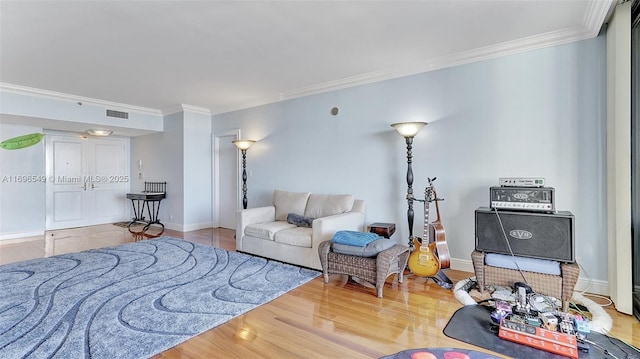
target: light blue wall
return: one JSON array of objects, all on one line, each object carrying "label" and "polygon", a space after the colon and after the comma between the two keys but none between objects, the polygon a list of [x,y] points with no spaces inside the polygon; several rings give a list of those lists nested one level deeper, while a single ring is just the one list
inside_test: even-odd
[{"label": "light blue wall", "polygon": [[[605,151],[605,110],[606,90],[605,37],[592,39],[348,89],[341,90],[230,113],[213,116],[213,133],[240,128],[244,138],[259,140],[248,152],[247,167],[253,173],[249,180],[249,207],[270,204],[274,188],[323,193],[352,193],[367,202],[366,222],[396,222],[398,230],[393,238],[404,244],[408,236],[406,217],[406,149],[404,139],[389,126],[393,122],[424,121],[431,123],[414,139],[414,193],[422,199],[427,177],[437,177],[436,188],[439,196],[445,198],[440,207],[451,257],[468,261],[474,248],[474,209],[489,204],[489,187],[498,184],[498,177],[542,176],[556,191],[556,208],[573,212],[576,218],[576,255],[593,279],[607,280],[606,246]],[[418,205],[414,233],[421,235],[423,211]],[[340,108],[339,116],[331,116],[330,109],[335,106]]]},{"label": "light blue wall", "polygon": [[[141,190],[143,181],[168,181],[168,196],[161,208],[160,219],[176,228],[198,226],[211,218],[210,198],[211,134],[240,128],[244,138],[260,140],[248,151],[249,189],[249,206],[254,207],[270,203],[274,188],[323,193],[351,193],[367,201],[367,222],[390,221],[397,223],[398,231],[394,238],[403,245],[407,239],[405,192],[406,154],[404,140],[390,127],[391,123],[417,120],[430,122],[414,140],[414,192],[421,198],[428,177],[436,176],[437,193],[446,199],[440,204],[451,257],[467,261],[474,246],[473,210],[488,203],[488,187],[496,184],[499,176],[542,176],[556,189],[557,209],[572,211],[576,217],[576,255],[593,279],[606,280],[606,254],[605,143],[605,38],[599,38],[327,93],[215,116],[209,125],[206,115],[178,113],[164,117],[164,133],[135,137],[131,142],[131,190]],[[0,233],[40,231],[44,229],[44,187],[15,192],[2,185]],[[1,113],[99,124],[104,113],[60,101],[3,93]],[[24,168],[44,173],[44,154],[37,152],[22,160],[8,159],[7,152],[0,156],[2,174],[11,174]],[[28,129],[1,124],[2,138],[10,138],[7,129],[21,135]],[[417,206],[414,234],[422,232],[422,210]],[[143,159],[143,179],[138,179],[138,159]],[[157,115],[143,123],[153,122],[152,128],[159,128]],[[330,109],[335,106],[340,108],[339,116],[331,116]],[[24,201],[15,205],[13,194]]]},{"label": "light blue wall", "polygon": [[82,123],[97,125],[154,131],[162,131],[162,116],[158,114],[153,114],[124,110],[129,113],[129,118],[125,120],[123,119],[107,117],[105,106],[86,103],[79,104],[77,101],[72,101],[69,99],[60,99],[41,96],[33,96],[2,91],[0,94],[0,113],[3,115],[14,115],[60,121]]},{"label": "light blue wall", "polygon": [[[184,222],[184,158],[183,154],[184,140],[184,126],[182,113],[176,113],[171,115],[165,116],[163,138],[162,142],[154,143],[152,148],[160,155],[156,157],[156,165],[162,167],[162,176],[167,183],[167,199],[161,203],[168,215],[160,219],[167,223],[170,228],[179,228]],[[131,142],[136,142],[138,138],[134,138]]]},{"label": "light blue wall", "polygon": [[[136,191],[143,190],[145,181],[156,182],[167,181],[167,197],[161,203],[159,217],[163,224],[168,228],[184,231],[210,227],[212,220],[212,183],[211,116],[206,114],[184,111],[165,116],[163,133],[140,136],[131,139],[131,171],[133,179],[131,188]],[[139,159],[143,164],[143,170],[138,169]]]},{"label": "light blue wall", "polygon": [[183,111],[184,121],[184,145],[183,149],[184,161],[184,210],[185,226],[187,230],[210,227],[212,223],[212,147],[211,124],[211,116],[206,114]]},{"label": "light blue wall", "polygon": [[[43,235],[45,228],[45,160],[44,139],[39,143],[30,147],[18,150],[8,150],[0,149],[0,235],[4,238],[11,238],[15,234],[17,237]],[[15,137],[32,133],[42,133],[42,128],[28,126],[0,124],[0,142]]]},{"label": "light blue wall", "polygon": [[[211,166],[212,162],[211,145],[211,118],[209,114],[184,111],[162,117],[140,113],[131,113],[126,125],[130,128],[165,131],[158,133],[136,137],[131,140],[131,178],[130,191],[143,191],[145,181],[167,181],[168,197],[162,202],[159,217],[170,229],[189,230],[211,226],[212,218],[211,189]],[[42,234],[45,228],[44,183],[10,183],[10,176],[45,175],[44,142],[32,148],[19,151],[0,151],[0,180],[7,175],[6,183],[0,183],[0,239]],[[76,122],[90,124],[109,124],[113,121],[124,121],[105,118],[105,108],[96,105],[86,104],[79,106],[71,101],[2,92],[0,115],[17,115],[29,120],[34,118],[46,122],[50,129],[57,129],[57,125],[63,122]],[[33,132],[42,132],[42,128],[30,126],[2,123],[0,127],[1,140]],[[142,160],[143,168],[139,171],[138,160]]]},{"label": "light blue wall", "polygon": [[[164,142],[165,132],[131,138],[130,144],[131,162],[131,183],[130,190],[133,192],[139,192],[144,190],[144,182],[161,182],[168,181],[167,177],[167,173],[181,171],[181,168],[176,168],[179,164],[168,166],[166,162],[166,156],[172,154],[164,152],[176,151],[166,146],[157,145]],[[162,201],[159,213],[159,219],[166,225],[170,220],[170,213],[179,210],[171,208],[171,203],[176,201],[178,197],[172,196]],[[171,181],[168,185],[170,189],[177,184]],[[142,160],[142,169],[139,169],[139,161]]]},{"label": "light blue wall", "polygon": [[[70,124],[85,123],[89,129],[93,125],[101,125],[116,129],[129,129],[149,131],[163,131],[162,115],[148,112],[123,109],[129,113],[129,120],[106,117],[106,108],[103,104],[73,101],[70,96],[66,98],[51,95],[16,93],[3,89],[0,92],[0,115],[3,121],[0,125],[0,141],[24,134],[46,130],[63,130]],[[0,239],[8,239],[36,235],[44,232],[46,226],[45,219],[45,184],[11,184],[6,182],[0,185]],[[44,140],[36,146],[18,151],[8,151],[0,150],[0,175],[5,176],[39,174],[45,175]],[[36,124],[40,127],[26,125]],[[9,121],[4,122],[7,117]]]}]

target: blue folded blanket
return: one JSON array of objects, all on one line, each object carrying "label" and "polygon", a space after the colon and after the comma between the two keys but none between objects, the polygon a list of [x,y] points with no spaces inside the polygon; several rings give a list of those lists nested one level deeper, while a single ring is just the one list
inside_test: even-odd
[{"label": "blue folded blanket", "polygon": [[378,234],[374,233],[363,232],[353,231],[346,231],[337,231],[334,235],[332,239],[334,243],[363,247],[379,238]]}]

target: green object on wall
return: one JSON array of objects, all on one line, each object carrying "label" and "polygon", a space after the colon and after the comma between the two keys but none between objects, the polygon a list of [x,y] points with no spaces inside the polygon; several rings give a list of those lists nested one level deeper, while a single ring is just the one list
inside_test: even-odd
[{"label": "green object on wall", "polygon": [[34,133],[20,136],[6,140],[0,143],[0,147],[9,150],[15,150],[24,148],[32,146],[40,142],[45,135],[41,133]]}]

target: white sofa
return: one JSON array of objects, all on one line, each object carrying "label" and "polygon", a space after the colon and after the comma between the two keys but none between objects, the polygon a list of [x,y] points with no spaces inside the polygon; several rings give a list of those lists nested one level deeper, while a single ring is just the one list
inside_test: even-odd
[{"label": "white sofa", "polygon": [[[306,192],[291,192],[279,190],[274,190],[273,205],[237,211],[236,250],[243,252],[315,269],[321,270],[321,265],[318,253],[319,244],[332,238],[337,230],[349,230],[360,231],[364,230],[364,214],[365,208],[364,201],[355,199],[353,195],[345,194],[313,194]],[[311,229],[287,222],[287,218],[290,213],[313,219]]]}]

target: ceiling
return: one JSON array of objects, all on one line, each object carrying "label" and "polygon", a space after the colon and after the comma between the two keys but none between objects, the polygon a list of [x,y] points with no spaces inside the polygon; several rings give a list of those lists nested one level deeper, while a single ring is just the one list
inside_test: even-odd
[{"label": "ceiling", "polygon": [[596,36],[616,0],[507,0],[351,1],[58,1],[0,0],[0,89],[52,92],[128,105],[165,112],[183,104],[209,110],[215,114],[337,89],[399,77]]}]

